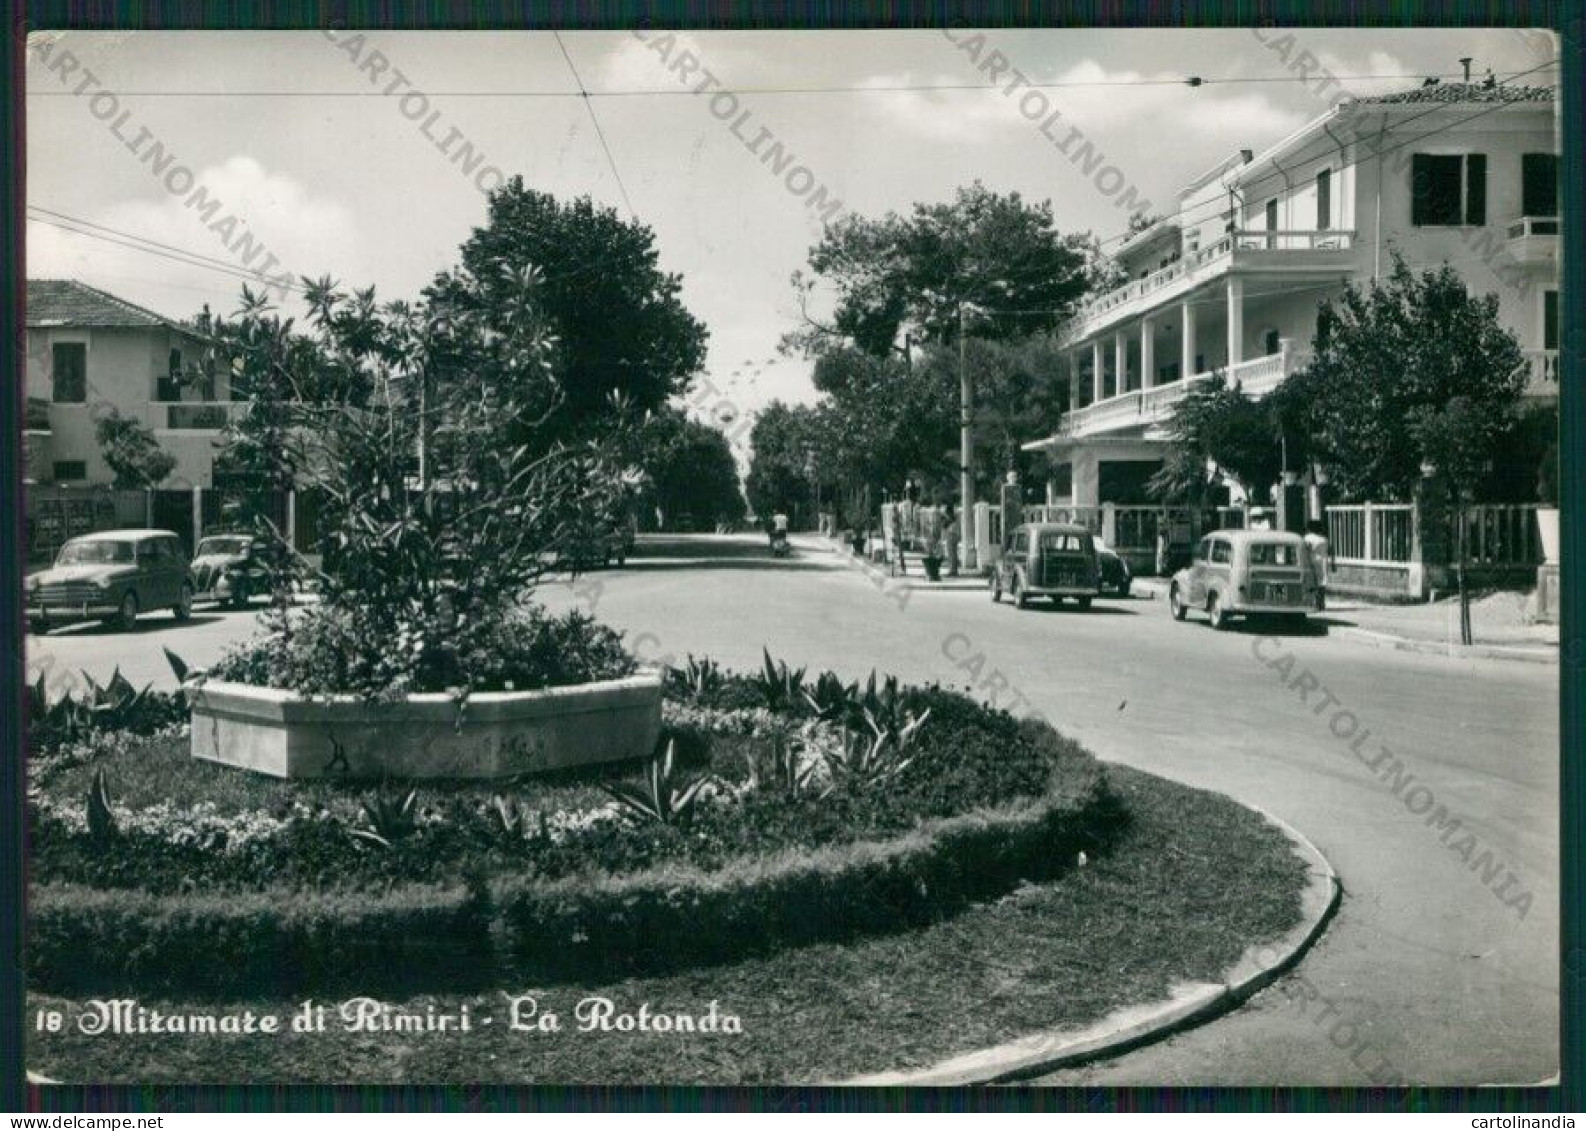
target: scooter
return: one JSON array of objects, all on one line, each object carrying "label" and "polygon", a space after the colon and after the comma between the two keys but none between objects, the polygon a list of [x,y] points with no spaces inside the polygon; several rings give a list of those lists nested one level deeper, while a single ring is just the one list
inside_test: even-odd
[{"label": "scooter", "polygon": [[789,556],[791,549],[786,533],[778,531],[772,534],[770,546],[774,557],[782,558]]}]

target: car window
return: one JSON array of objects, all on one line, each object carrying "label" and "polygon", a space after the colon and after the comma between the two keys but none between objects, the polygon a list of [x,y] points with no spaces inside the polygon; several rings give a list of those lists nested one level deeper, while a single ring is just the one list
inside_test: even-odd
[{"label": "car window", "polygon": [[1299,545],[1283,543],[1257,543],[1249,545],[1249,560],[1251,565],[1268,566],[1295,566],[1299,564]]},{"label": "car window", "polygon": [[86,540],[75,542],[70,542],[63,546],[57,558],[57,564],[65,565],[78,564],[104,564],[129,563],[133,561],[133,550],[130,543],[105,540]]},{"label": "car window", "polygon": [[1231,559],[1231,544],[1222,540],[1214,540],[1211,545],[1211,563],[1216,564],[1227,564]]},{"label": "car window", "polygon": [[1211,539],[1208,537],[1202,539],[1196,547],[1195,555],[1195,560],[1202,562],[1207,561],[1209,557],[1209,550]]},{"label": "car window", "polygon": [[1066,552],[1083,552],[1089,539],[1089,535],[1085,535],[1056,531],[1047,531],[1040,535],[1040,548],[1045,551]]}]

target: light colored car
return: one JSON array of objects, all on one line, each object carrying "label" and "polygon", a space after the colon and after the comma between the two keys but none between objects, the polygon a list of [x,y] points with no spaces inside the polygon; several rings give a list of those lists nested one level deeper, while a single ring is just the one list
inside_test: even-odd
[{"label": "light colored car", "polygon": [[1276,615],[1302,622],[1317,605],[1317,574],[1308,548],[1301,536],[1287,532],[1227,530],[1205,535],[1197,545],[1191,564],[1174,575],[1169,587],[1169,607],[1175,620],[1183,621],[1191,610],[1204,612],[1214,629],[1225,629],[1234,615]]},{"label": "light colored car", "polygon": [[190,618],[194,593],[187,556],[177,535],[165,530],[127,529],[98,532],[72,539],[63,545],[53,565],[28,577],[25,584],[26,612],[31,629],[40,635],[56,625],[98,620],[129,630],[140,613],[160,609],[170,609],[179,621]]},{"label": "light colored car", "polygon": [[1018,608],[1026,608],[1032,598],[1045,597],[1059,603],[1065,598],[1071,598],[1083,609],[1089,607],[1100,588],[1100,573],[1093,536],[1086,527],[1065,523],[1027,523],[1017,527],[1008,535],[1002,556],[992,568],[989,581],[992,600],[997,603],[1006,591]]}]

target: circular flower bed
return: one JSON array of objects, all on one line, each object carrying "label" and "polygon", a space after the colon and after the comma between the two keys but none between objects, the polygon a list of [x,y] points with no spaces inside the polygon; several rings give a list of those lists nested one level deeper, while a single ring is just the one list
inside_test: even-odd
[{"label": "circular flower bed", "polygon": [[446,985],[503,972],[555,978],[722,961],[781,946],[910,927],[1071,867],[1080,853],[1102,851],[1126,818],[1093,758],[1055,732],[935,687],[845,686],[829,674],[809,683],[767,659],[765,672],[751,679],[695,663],[669,681],[662,748],[652,762],[492,784],[441,783],[417,789],[267,780],[188,759],[179,723],[134,740],[114,736],[66,746],[36,766],[30,798],[33,878],[31,968],[41,987],[178,985],[232,993],[385,978],[399,985]]}]

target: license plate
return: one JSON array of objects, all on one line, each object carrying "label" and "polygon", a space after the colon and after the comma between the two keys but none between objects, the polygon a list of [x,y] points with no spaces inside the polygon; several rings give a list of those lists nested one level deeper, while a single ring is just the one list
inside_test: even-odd
[{"label": "license plate", "polygon": [[1255,586],[1257,600],[1265,603],[1284,604],[1292,603],[1294,599],[1292,593],[1293,587],[1289,585],[1268,583]]}]

